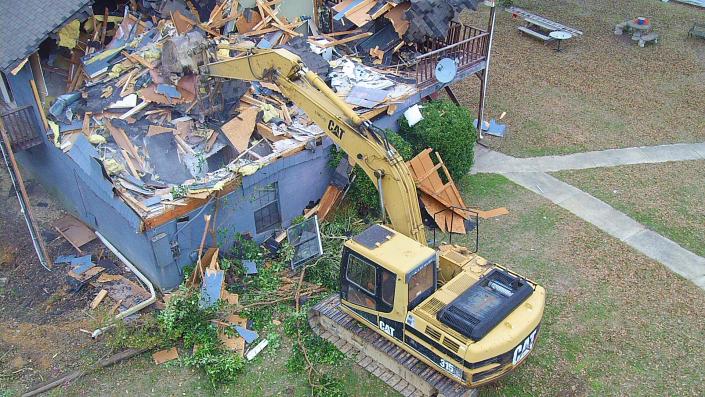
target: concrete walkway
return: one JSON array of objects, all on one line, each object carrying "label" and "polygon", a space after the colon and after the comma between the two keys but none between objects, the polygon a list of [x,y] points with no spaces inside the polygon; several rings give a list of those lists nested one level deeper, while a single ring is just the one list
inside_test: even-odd
[{"label": "concrete walkway", "polygon": [[643,225],[604,202],[577,188],[550,176],[546,172],[568,169],[580,169],[620,165],[687,160],[705,159],[705,144],[677,144],[659,146],[609,150],[561,156],[554,156],[520,159],[509,156],[478,146],[476,150],[476,158],[472,173],[499,173],[516,183],[542,196],[632,247],[643,254],[659,262],[674,272],[691,281],[701,288],[705,290],[705,259],[685,249],[671,240],[648,229]]},{"label": "concrete walkway", "polygon": [[705,160],[705,143],[698,143],[694,144],[677,144],[617,149],[579,153],[566,155],[525,158],[517,158],[504,155],[481,146],[477,146],[476,162],[472,172],[500,173],[505,172],[553,172],[563,170],[595,168],[634,164],[657,163],[672,161],[695,160]]}]

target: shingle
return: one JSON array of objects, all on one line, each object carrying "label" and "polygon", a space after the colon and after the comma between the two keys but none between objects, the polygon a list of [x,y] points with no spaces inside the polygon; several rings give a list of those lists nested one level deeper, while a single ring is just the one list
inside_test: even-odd
[{"label": "shingle", "polygon": [[0,70],[5,70],[14,66],[20,61],[36,50],[40,43],[48,37],[48,35],[74,14],[94,0],[0,0]]}]

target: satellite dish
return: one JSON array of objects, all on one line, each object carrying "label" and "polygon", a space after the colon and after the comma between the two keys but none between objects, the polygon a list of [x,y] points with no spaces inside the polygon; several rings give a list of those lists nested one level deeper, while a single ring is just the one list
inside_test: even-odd
[{"label": "satellite dish", "polygon": [[450,58],[443,58],[437,63],[435,70],[435,76],[438,81],[442,83],[448,83],[452,81],[455,77],[457,73],[457,66],[455,60]]}]

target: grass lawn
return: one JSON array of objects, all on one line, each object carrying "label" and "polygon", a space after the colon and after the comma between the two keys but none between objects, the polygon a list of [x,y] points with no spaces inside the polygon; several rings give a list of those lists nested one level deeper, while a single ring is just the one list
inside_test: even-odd
[{"label": "grass lawn", "polygon": [[705,369],[696,353],[705,331],[705,319],[699,311],[705,301],[705,293],[690,283],[564,210],[497,175],[480,174],[463,179],[460,183],[466,194],[466,204],[484,209],[505,206],[511,211],[509,215],[481,222],[481,254],[491,260],[505,264],[544,285],[547,290],[547,308],[536,350],[523,367],[494,386],[484,389],[484,395],[497,396],[540,395],[546,396],[623,395],[702,395],[702,381],[705,377]]},{"label": "grass lawn", "polygon": [[669,238],[698,255],[705,256],[705,208],[702,204],[702,198],[705,193],[705,161],[687,161],[658,164],[632,165],[618,167],[565,171],[553,174],[559,178],[585,191],[619,209],[651,229]]},{"label": "grass lawn", "polygon": [[[686,39],[687,31],[694,22],[705,20],[705,10],[677,3],[646,0],[539,1],[517,0],[514,4],[582,31],[585,35],[565,42],[565,51],[557,53],[537,40],[522,34],[516,29],[524,20],[513,19],[508,12],[498,11],[490,79],[487,116],[496,118],[505,110],[509,134],[504,138],[487,137],[488,145],[508,154],[522,157],[679,142],[705,142],[705,118],[702,113],[705,101],[705,41]],[[655,30],[660,36],[658,44],[640,48],[626,36],[618,37],[613,34],[614,25],[637,15],[651,18]],[[463,103],[475,111],[478,97],[478,78],[470,78],[455,85],[455,91]],[[486,27],[488,11],[482,6],[482,12],[466,14],[463,21],[476,26]]]},{"label": "grass lawn", "polygon": [[[507,206],[511,214],[481,222],[481,254],[491,260],[505,264],[544,285],[548,290],[547,306],[540,336],[533,354],[522,367],[496,384],[481,389],[481,396],[506,396],[701,395],[705,370],[697,354],[705,328],[705,319],[699,311],[705,304],[705,293],[688,282],[549,202],[497,175],[481,174],[467,177],[459,182],[468,204],[484,209]],[[72,396],[112,394],[127,395],[225,395],[233,396],[308,395],[305,374],[288,372],[286,362],[291,352],[292,341],[284,337],[279,348],[265,350],[232,385],[213,389],[203,374],[175,364],[155,366],[148,355],[89,376],[52,394]],[[348,361],[325,369],[342,381],[350,396],[396,396],[396,392]]]}]

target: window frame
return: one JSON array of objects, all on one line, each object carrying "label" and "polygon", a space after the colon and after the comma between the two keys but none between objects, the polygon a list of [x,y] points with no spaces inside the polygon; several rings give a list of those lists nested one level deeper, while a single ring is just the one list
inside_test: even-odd
[{"label": "window frame", "polygon": [[[346,280],[353,285],[359,288],[363,292],[376,298],[377,296],[377,289],[378,285],[377,278],[377,266],[364,259],[357,255],[352,252],[348,254],[346,270],[345,275]],[[374,287],[375,291],[369,291],[367,288],[360,285],[354,281],[349,278],[351,260],[352,258],[356,259],[363,264],[372,268],[374,272],[374,276],[373,278],[375,283]]]},{"label": "window frame", "polygon": [[[250,201],[258,205],[254,207],[253,214],[253,219],[255,226],[255,230],[256,234],[260,234],[275,230],[282,225],[282,216],[281,209],[279,205],[279,195],[278,182],[272,182],[261,187],[259,192],[257,186],[255,186],[253,196]],[[265,224],[260,228],[257,223],[261,224],[263,217],[257,214],[266,209],[268,211],[267,218],[271,217],[271,211],[275,211],[278,219],[277,222]],[[266,195],[271,191],[275,195],[269,200]],[[260,222],[257,221],[259,217]]]},{"label": "window frame", "polygon": [[408,293],[411,286],[411,278],[418,274],[425,267],[429,265],[433,267],[433,279],[432,286],[424,291],[412,300],[408,300],[408,310],[411,310],[417,306],[437,290],[438,280],[438,259],[435,254],[423,262],[413,270],[406,275],[407,293]]}]

